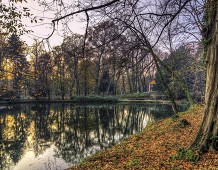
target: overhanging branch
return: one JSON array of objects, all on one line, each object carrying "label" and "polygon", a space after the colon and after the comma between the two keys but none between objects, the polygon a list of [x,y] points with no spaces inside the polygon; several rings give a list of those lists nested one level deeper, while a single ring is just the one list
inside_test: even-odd
[{"label": "overhanging branch", "polygon": [[94,10],[103,8],[111,5],[115,3],[121,1],[119,0],[114,0],[112,1],[111,1],[107,3],[100,5],[92,7],[91,7],[84,9],[73,12],[58,18],[57,18],[53,20],[52,19],[53,27],[52,33],[45,39],[49,39],[53,34],[55,30],[55,22],[57,22],[61,20],[70,16],[72,16],[76,14],[78,14],[84,12],[86,13],[86,17],[87,16],[87,12],[89,11],[93,11]]},{"label": "overhanging branch", "polygon": [[58,22],[58,21],[70,16],[80,13],[84,12],[93,11],[94,10],[103,8],[111,5],[115,3],[121,1],[119,0],[114,0],[112,1],[111,1],[107,3],[101,5],[88,8],[76,11],[63,16],[55,19],[51,21],[54,22],[52,23]]}]

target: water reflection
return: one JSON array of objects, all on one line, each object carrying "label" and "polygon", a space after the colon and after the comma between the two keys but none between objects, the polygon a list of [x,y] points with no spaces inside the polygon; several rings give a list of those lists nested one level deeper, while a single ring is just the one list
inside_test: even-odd
[{"label": "water reflection", "polygon": [[70,104],[39,104],[35,105],[31,104],[24,104],[20,105],[13,105],[14,109],[7,111],[1,112],[0,117],[0,169],[62,169],[66,168],[70,165],[78,163],[84,158],[95,153],[99,150],[117,143],[124,138],[130,135],[140,131],[146,126],[148,122],[167,117],[171,114],[171,106],[165,105],[143,105],[139,106],[115,105],[101,105],[97,106],[93,105],[83,106],[77,106]]}]

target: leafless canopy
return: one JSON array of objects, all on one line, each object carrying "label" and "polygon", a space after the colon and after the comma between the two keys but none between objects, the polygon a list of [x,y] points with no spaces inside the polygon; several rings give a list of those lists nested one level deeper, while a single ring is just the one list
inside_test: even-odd
[{"label": "leafless canopy", "polygon": [[107,1],[109,0],[101,1],[100,0],[94,1],[90,0],[78,1],[67,4],[65,1],[61,0],[59,2],[55,1],[58,5],[59,9],[56,15],[56,18],[52,20],[53,26],[53,33],[49,36],[50,38],[55,30],[55,26],[60,22],[67,25],[67,23],[76,18],[77,15],[85,14],[84,20],[87,20],[87,27],[102,21],[109,20],[113,21],[117,25],[119,25],[122,34],[125,34],[125,30],[130,30],[134,32],[135,36],[141,39],[144,35],[150,43],[153,48],[157,45],[164,47],[164,43],[168,49],[171,47],[170,42],[176,41],[177,43],[172,44],[175,46],[178,45],[178,40],[181,44],[185,41],[193,42],[194,41],[199,41],[201,37],[201,31],[203,24],[202,20],[203,16],[203,8],[204,0],[197,0],[199,1],[191,0],[145,0],[147,1],[139,0],[115,0]]}]

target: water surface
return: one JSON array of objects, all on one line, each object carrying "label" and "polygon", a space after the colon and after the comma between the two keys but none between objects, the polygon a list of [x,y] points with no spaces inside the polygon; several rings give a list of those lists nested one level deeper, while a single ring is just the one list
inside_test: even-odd
[{"label": "water surface", "polygon": [[10,110],[4,111],[0,111],[0,169],[4,170],[8,169],[21,170],[48,170],[63,169],[78,163],[84,158],[91,155],[104,148],[109,147],[119,142],[130,135],[139,132],[146,127],[147,123],[160,119],[162,119],[172,115],[172,110],[171,106],[167,105],[151,104],[153,105],[126,105],[122,104],[112,105],[86,105],[81,106],[70,104],[59,104],[25,104],[13,105]]}]

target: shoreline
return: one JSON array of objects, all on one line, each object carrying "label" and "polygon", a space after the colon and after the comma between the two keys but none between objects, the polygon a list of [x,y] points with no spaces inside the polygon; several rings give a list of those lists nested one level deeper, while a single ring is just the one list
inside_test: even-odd
[{"label": "shoreline", "polygon": [[[11,109],[11,106],[18,104],[48,104],[57,103],[62,104],[66,103],[67,104],[84,105],[88,105],[92,104],[96,105],[107,104],[117,104],[130,105],[128,104],[135,105],[133,104],[142,105],[149,105],[153,104],[162,105],[160,104],[167,105],[171,105],[171,102],[168,100],[141,100],[133,99],[135,100],[129,99],[119,99],[119,98],[115,100],[102,100],[100,99],[95,101],[91,100],[79,100],[77,101],[69,99],[63,100],[41,100],[30,99],[26,100],[5,101],[0,101],[0,111],[6,111]],[[183,101],[177,101],[175,102],[179,105],[189,105],[187,102]]]},{"label": "shoreline", "polygon": [[[26,100],[22,100],[6,101],[0,101],[0,105],[7,104],[14,104],[37,103],[73,103],[77,104],[79,103],[83,104],[96,103],[102,104],[100,103],[154,103],[167,104],[171,104],[169,100],[141,100],[133,99],[135,100],[127,99],[119,99],[116,101],[106,101],[102,100],[96,101],[76,101],[68,99],[64,100],[46,100],[41,99],[39,100],[30,99]],[[177,101],[177,103],[180,103],[180,101]],[[0,108],[1,110],[1,106]]]},{"label": "shoreline", "polygon": [[[194,139],[200,125],[200,121],[202,117],[203,105],[199,104],[191,107],[185,112],[181,112],[176,115],[157,122],[149,124],[142,132],[135,134],[127,138],[120,143],[113,146],[105,149],[85,159],[80,163],[74,166],[67,167],[67,170],[73,170],[96,169],[96,170],[103,169],[119,169],[123,170],[128,169],[187,169],[212,169],[217,167],[218,160],[215,154],[210,153],[202,155],[199,160],[197,156],[196,158],[196,153],[188,149],[188,148]],[[187,120],[190,124],[184,126],[180,125],[183,120]],[[181,156],[181,154],[179,151],[183,149],[185,153]],[[214,160],[216,162],[211,164],[210,160]]]}]

